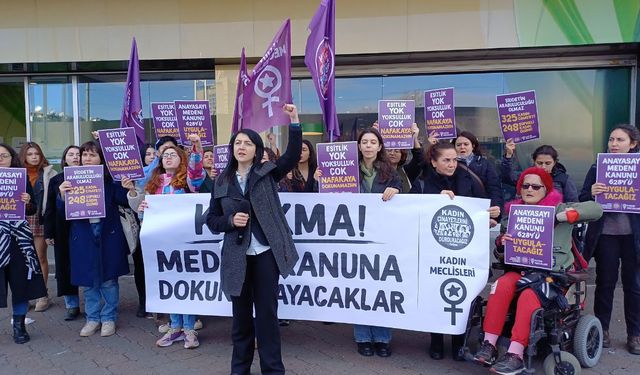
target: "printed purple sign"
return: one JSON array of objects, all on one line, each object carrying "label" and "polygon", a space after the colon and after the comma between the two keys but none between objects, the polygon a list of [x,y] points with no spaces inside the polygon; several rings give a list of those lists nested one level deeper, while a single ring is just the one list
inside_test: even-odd
[{"label": "printed purple sign", "polygon": [[520,143],[540,138],[536,99],[535,90],[522,92],[499,95],[496,96],[499,121],[504,140],[513,139],[515,143]]},{"label": "printed purple sign", "polygon": [[175,113],[183,146],[191,146],[191,143],[188,139],[188,135],[193,134],[199,135],[202,146],[210,146],[214,145],[212,125],[209,103],[207,100],[195,100],[191,101],[175,101]]},{"label": "printed purple sign", "polygon": [[214,158],[213,168],[216,172],[218,177],[226,167],[228,163],[229,153],[229,145],[218,145],[213,148]]},{"label": "printed purple sign", "polygon": [[143,166],[140,152],[134,128],[125,128],[102,130],[98,131],[100,145],[104,154],[104,161],[108,168],[111,175],[115,181],[119,181],[124,177],[136,180],[144,178]]},{"label": "printed purple sign", "polygon": [[411,127],[415,120],[415,101],[411,100],[379,100],[378,105],[378,118],[379,130],[384,142],[385,147],[391,149],[413,149],[413,135]]},{"label": "printed purple sign", "polygon": [[424,108],[427,134],[429,135],[435,132],[435,138],[440,139],[452,139],[457,137],[455,122],[454,87],[445,88],[430,90],[424,92]]},{"label": "printed purple sign", "polygon": [[10,168],[0,167],[0,221],[21,220],[25,220],[25,204],[21,199],[21,195],[26,192],[27,173],[25,168]]},{"label": "printed purple sign", "polygon": [[318,169],[322,172],[319,183],[319,192],[344,192],[359,193],[359,178],[358,147],[357,142],[352,142],[321,143],[317,144]]},{"label": "printed purple sign", "polygon": [[624,154],[616,153],[599,153],[597,159],[597,175],[596,182],[605,184],[607,191],[596,195],[595,198],[596,202],[600,203],[604,211],[611,212],[640,213],[640,180],[638,174],[640,167],[640,154],[636,153],[628,153]]},{"label": "printed purple sign", "polygon": [[64,168],[64,175],[65,181],[70,181],[72,186],[71,190],[66,192],[65,197],[65,205],[66,219],[71,220],[101,218],[106,217],[104,190],[104,168],[101,164],[97,166],[73,166]]},{"label": "printed purple sign", "polygon": [[512,205],[510,208],[507,232],[513,237],[513,241],[506,241],[504,259],[506,264],[543,269],[553,269],[553,234],[555,219],[555,207],[531,205]]},{"label": "printed purple sign", "polygon": [[180,134],[176,118],[175,107],[174,102],[159,102],[157,103],[151,103],[151,108],[153,123],[155,134],[158,139],[165,136],[171,136],[177,139],[180,144],[181,142]]}]

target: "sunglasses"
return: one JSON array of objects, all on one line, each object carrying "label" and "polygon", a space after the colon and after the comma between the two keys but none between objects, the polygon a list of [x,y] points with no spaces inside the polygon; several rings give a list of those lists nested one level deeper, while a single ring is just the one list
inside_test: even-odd
[{"label": "sunglasses", "polygon": [[540,189],[545,187],[544,185],[532,184],[522,184],[521,187],[523,190],[527,190],[530,188],[531,188],[535,191],[539,191]]}]

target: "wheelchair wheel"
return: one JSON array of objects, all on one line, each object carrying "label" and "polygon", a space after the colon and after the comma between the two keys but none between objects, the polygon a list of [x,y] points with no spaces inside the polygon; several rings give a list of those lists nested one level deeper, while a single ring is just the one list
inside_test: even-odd
[{"label": "wheelchair wheel", "polygon": [[581,375],[581,366],[578,360],[574,355],[570,353],[565,351],[560,352],[561,359],[561,363],[557,364],[556,365],[553,353],[550,353],[545,359],[543,363],[544,373],[547,375]]},{"label": "wheelchair wheel", "polygon": [[574,353],[581,365],[587,368],[594,367],[599,361],[602,351],[602,347],[603,333],[601,324],[598,318],[592,315],[585,315],[580,318],[576,326],[573,341]]}]

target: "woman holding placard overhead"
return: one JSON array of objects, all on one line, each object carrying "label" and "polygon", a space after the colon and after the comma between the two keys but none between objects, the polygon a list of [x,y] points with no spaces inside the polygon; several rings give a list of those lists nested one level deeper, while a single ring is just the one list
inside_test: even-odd
[{"label": "woman holding placard overhead", "polygon": [[[118,277],[129,273],[128,254],[129,248],[123,231],[118,206],[129,208],[125,189],[113,181],[104,166],[104,204],[106,216],[101,218],[69,220],[69,245],[71,264],[71,284],[83,287],[85,307],[86,323],[80,332],[80,337],[92,336],[99,328],[102,337],[115,334],[119,300],[119,290]],[[104,158],[99,144],[95,141],[89,141],[80,146],[81,165],[86,166],[104,165]],[[64,181],[60,186],[60,196],[57,201],[57,210],[65,210],[65,194],[73,188],[69,181]]]},{"label": "woman holding placard overhead", "polygon": [[[141,214],[149,206],[144,199],[146,194],[152,195],[157,194],[181,194],[197,192],[206,177],[203,166],[202,149],[198,135],[192,134],[188,137],[193,146],[190,155],[177,146],[169,146],[165,148],[160,156],[160,162],[153,171],[144,189],[144,193],[137,191],[133,181],[124,178],[121,185],[129,190],[127,195],[130,205],[137,208]],[[197,348],[200,344],[195,330],[196,316],[191,314],[170,314],[169,330],[155,343],[160,347],[167,347],[178,341],[184,341],[184,348],[189,349]]]},{"label": "woman holding placard overhead", "polygon": [[[627,336],[627,347],[630,353],[640,355],[640,214],[636,213],[606,212],[600,220],[589,225],[586,233],[584,255],[586,259],[594,257],[596,262],[596,282],[594,312],[601,322],[604,332],[603,346],[607,348],[611,346],[609,331],[614,293],[620,267],[624,294],[624,308]],[[640,134],[637,128],[631,125],[618,125],[610,134],[608,142],[608,153],[639,153]],[[580,196],[581,201],[593,200],[597,195],[608,191],[608,186],[596,181],[597,167],[594,163],[586,176]],[[638,188],[636,184],[634,193],[638,195]]]},{"label": "woman holding placard overhead", "polygon": [[[535,149],[531,156],[534,165],[543,169],[552,175],[555,190],[562,194],[564,202],[578,202],[578,192],[575,185],[568,175],[565,167],[559,162],[559,155],[556,149],[550,145],[542,145]],[[513,173],[513,163],[516,147],[516,145],[512,139],[507,139],[505,146],[505,152],[502,158],[501,167],[502,181],[507,184],[514,186],[518,179],[518,175]]]},{"label": "woman holding placard overhead", "polygon": [[[26,330],[25,321],[29,300],[46,296],[46,290],[40,266],[34,245],[31,230],[26,220],[19,221],[0,221],[0,308],[7,308],[8,286],[11,290],[13,314],[13,338],[15,343],[21,344],[28,342],[30,338]],[[8,145],[0,143],[0,168],[21,168],[22,165],[17,154],[13,148]],[[20,200],[25,203],[25,213],[30,216],[36,212],[36,206],[32,203],[31,196],[33,192],[31,186],[27,182],[26,192],[21,194]]]},{"label": "woman holding placard overhead", "polygon": [[[532,315],[535,310],[543,306],[558,306],[562,308],[567,302],[559,288],[546,278],[547,274],[543,271],[536,272],[532,269],[523,266],[509,269],[493,283],[489,296],[483,325],[484,333],[484,341],[473,360],[491,367],[491,372],[502,374],[516,374],[524,369],[523,353],[528,344]],[[555,207],[555,216],[553,234],[553,271],[560,272],[573,269],[574,257],[572,251],[572,231],[574,224],[598,219],[602,214],[602,209],[595,202],[575,203],[562,203],[562,195],[554,189],[552,176],[542,168],[532,167],[525,170],[518,179],[516,188],[520,198],[506,204],[505,212],[509,211],[511,205],[534,205]],[[515,319],[511,334],[511,343],[505,355],[498,360],[497,341],[503,330],[509,308],[514,298],[517,298]],[[513,241],[512,233],[507,233],[509,217],[505,215],[501,228],[502,235],[495,241],[501,245],[496,250],[496,255],[501,261],[504,257],[504,247],[507,241]],[[524,278],[522,272],[527,272]]]},{"label": "woman holding placard overhead", "polygon": [[[425,156],[426,162],[422,173],[412,184],[411,193],[422,194],[447,194],[452,200],[456,196],[460,196],[480,198],[489,198],[479,180],[473,177],[467,169],[458,164],[456,149],[454,143],[434,143],[429,148]],[[444,335],[432,333],[429,353],[431,358],[439,360],[444,358]],[[460,352],[463,341],[463,335],[452,336],[452,353],[455,360],[463,361],[464,359]],[[500,207],[492,205],[489,211],[491,220],[500,216]]]},{"label": "woman holding placard overhead", "polygon": [[[28,179],[34,193],[33,197],[37,210],[35,214],[27,216],[33,234],[35,246],[43,273],[43,277],[46,285],[48,280],[48,269],[47,246],[44,236],[44,221],[43,217],[47,204],[47,191],[51,178],[57,174],[44,155],[41,148],[37,143],[32,142],[28,142],[22,145],[19,155],[20,161],[27,170]],[[46,310],[49,306],[49,298],[47,296],[37,299],[34,311],[38,312]]]},{"label": "woman holding placard overhead", "polygon": [[[64,320],[74,320],[80,315],[79,306],[79,302],[78,287],[71,284],[71,277],[69,247],[69,224],[65,219],[64,213],[56,209],[56,202],[60,186],[64,180],[64,175],[61,173],[53,177],[49,184],[47,194],[47,204],[44,215],[44,231],[46,244],[54,247],[55,265],[55,273],[57,284],[57,292],[58,296],[63,296],[66,310]],[[80,165],[80,147],[71,145],[67,147],[63,153],[61,163],[61,168]]]},{"label": "woman holding placard overhead", "polygon": [[[242,129],[232,136],[229,145],[229,163],[214,184],[206,222],[211,231],[224,233],[221,264],[221,282],[223,292],[232,299],[233,323],[232,331],[233,349],[230,373],[249,374],[254,354],[256,337],[262,374],[284,374],[285,369],[282,361],[277,309],[278,303],[277,297],[279,276],[287,277],[299,258],[277,193],[278,183],[300,161],[302,134],[296,107],[291,104],[284,104],[283,109],[290,119],[288,146],[285,153],[275,162],[262,162],[264,146],[259,134],[249,129]],[[255,307],[255,323],[253,317]]]}]

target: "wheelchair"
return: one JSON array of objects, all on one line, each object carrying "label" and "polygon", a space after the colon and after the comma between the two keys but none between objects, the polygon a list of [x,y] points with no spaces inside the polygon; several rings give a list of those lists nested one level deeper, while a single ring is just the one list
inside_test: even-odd
[{"label": "wheelchair", "polygon": [[[603,332],[599,319],[592,315],[583,314],[586,296],[587,264],[575,245],[573,251],[575,259],[574,266],[576,271],[564,273],[548,272],[548,276],[564,289],[569,308],[562,310],[557,307],[537,309],[532,315],[528,346],[525,351],[525,366],[522,374],[534,374],[533,359],[540,354],[546,356],[543,362],[544,373],[548,375],[579,375],[582,368],[590,368],[596,366],[602,354]],[[483,341],[482,330],[487,301],[479,295],[472,303],[467,322],[461,353],[466,360],[473,361],[474,354]],[[516,297],[510,307],[502,334],[497,346],[498,348],[508,346],[510,333],[515,319]],[[494,264],[494,268],[500,268],[501,264]]]}]

